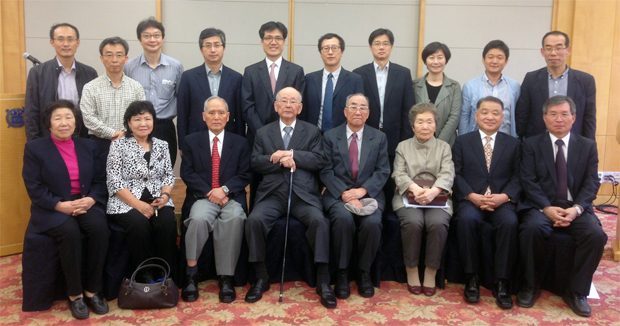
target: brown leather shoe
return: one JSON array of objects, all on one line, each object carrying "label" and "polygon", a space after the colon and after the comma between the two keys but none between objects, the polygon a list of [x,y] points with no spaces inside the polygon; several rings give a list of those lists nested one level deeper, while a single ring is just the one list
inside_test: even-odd
[{"label": "brown leather shoe", "polygon": [[419,295],[422,294],[422,286],[412,286],[408,284],[407,283],[407,288],[409,292],[415,295]]}]

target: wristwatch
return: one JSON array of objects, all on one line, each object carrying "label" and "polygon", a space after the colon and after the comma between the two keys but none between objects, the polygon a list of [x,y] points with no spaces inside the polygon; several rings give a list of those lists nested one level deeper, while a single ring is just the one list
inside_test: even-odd
[{"label": "wristwatch", "polygon": [[229,188],[225,185],[224,185],[221,187],[225,194],[228,195],[230,192]]},{"label": "wristwatch", "polygon": [[575,208],[577,212],[577,215],[580,216],[581,216],[584,210],[583,210],[582,206],[581,206],[577,204],[576,204],[572,206],[574,207],[572,208]]}]

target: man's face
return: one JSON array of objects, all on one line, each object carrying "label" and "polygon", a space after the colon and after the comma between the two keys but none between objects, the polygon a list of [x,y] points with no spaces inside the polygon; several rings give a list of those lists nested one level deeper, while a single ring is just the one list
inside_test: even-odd
[{"label": "man's face", "polygon": [[226,125],[229,120],[229,113],[223,100],[221,99],[214,99],[209,101],[202,115],[203,119],[207,125],[208,129],[212,131],[213,133],[218,134],[224,129]]},{"label": "man's face", "polygon": [[360,95],[356,95],[351,97],[348,102],[346,108],[344,109],[344,113],[347,123],[352,130],[357,130],[363,127],[369,116],[369,108],[368,103],[365,97]]},{"label": "man's face", "polygon": [[66,26],[62,26],[56,28],[53,33],[53,38],[49,43],[54,47],[57,57],[61,58],[65,58],[69,59],[74,57],[80,42],[74,29],[70,27]]},{"label": "man's face", "polygon": [[140,42],[145,52],[155,53],[161,51],[163,44],[163,36],[162,31],[154,27],[147,27],[140,35]]},{"label": "man's face", "polygon": [[276,59],[281,56],[284,50],[284,46],[285,40],[281,31],[277,29],[269,31],[265,31],[262,42],[264,52],[268,58],[272,59]]},{"label": "man's face", "polygon": [[502,50],[498,49],[490,49],[486,54],[483,59],[483,63],[485,67],[485,72],[492,74],[501,74],[506,65],[508,60],[505,54]]},{"label": "man's face", "polygon": [[565,40],[564,36],[560,35],[548,35],[544,40],[543,44],[543,48],[541,49],[541,53],[545,60],[549,68],[563,69],[566,65],[567,58],[570,53],[570,49],[566,47]]},{"label": "man's face", "polygon": [[503,120],[503,110],[502,106],[498,103],[490,101],[483,101],[476,112],[476,121],[479,129],[488,134],[492,134],[499,130],[502,124]]},{"label": "man's face", "polygon": [[388,61],[391,54],[392,49],[392,45],[387,35],[380,35],[374,39],[370,47],[373,57],[375,61]]},{"label": "man's face", "polygon": [[206,64],[212,66],[217,66],[221,65],[223,58],[225,48],[219,36],[213,36],[207,38],[203,40],[201,47],[201,52]]},{"label": "man's face", "polygon": [[124,47],[120,44],[108,44],[103,47],[102,51],[101,60],[104,66],[107,73],[119,73],[123,71],[124,65],[128,59]]},{"label": "man's face", "polygon": [[572,113],[571,115],[570,106],[568,103],[564,103],[548,107],[547,112],[543,115],[543,119],[546,127],[549,132],[560,139],[570,132],[572,126],[575,121],[575,117]]},{"label": "man's face", "polygon": [[297,116],[301,113],[302,108],[301,97],[300,93],[291,87],[287,87],[280,91],[274,105],[275,109],[279,116],[282,120],[287,122],[295,120]]},{"label": "man's face", "polygon": [[342,57],[342,50],[339,43],[338,39],[334,37],[335,38],[326,39],[322,41],[321,46],[320,54],[325,67],[329,70],[335,70],[340,66],[340,62]]}]

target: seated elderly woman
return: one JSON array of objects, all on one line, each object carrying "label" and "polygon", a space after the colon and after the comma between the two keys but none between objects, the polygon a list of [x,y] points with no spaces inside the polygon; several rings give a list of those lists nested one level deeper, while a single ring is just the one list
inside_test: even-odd
[{"label": "seated elderly woman", "polygon": [[[97,171],[97,158],[95,146],[90,140],[76,137],[76,108],[71,101],[61,100],[53,103],[45,110],[44,123],[50,131],[49,136],[30,141],[26,144],[23,162],[23,179],[31,201],[31,214],[29,230],[47,235],[53,238],[58,247],[61,268],[66,282],[70,310],[74,318],[85,319],[89,317],[89,307],[97,314],[104,314],[108,312],[108,306],[105,300],[99,293],[102,289],[103,270],[108,246],[109,232],[105,214],[106,193],[103,171]],[[86,239],[83,253],[83,234]],[[86,258],[86,263],[82,264],[82,258]],[[82,267],[87,268],[84,273]]]},{"label": "seated elderly woman", "polygon": [[177,246],[177,229],[173,203],[170,196],[175,180],[167,143],[152,136],[156,114],[152,104],[147,101],[135,101],[129,105],[124,115],[125,137],[112,142],[107,160],[107,182],[109,197],[107,209],[111,222],[118,224],[125,230],[127,243],[130,254],[130,267],[134,270],[144,259],[152,257],[160,257],[167,261],[173,271],[176,264]]},{"label": "seated elderly woman", "polygon": [[[451,203],[449,199],[445,200],[452,186],[455,173],[452,159],[450,146],[444,141],[435,138],[437,113],[433,104],[429,103],[419,103],[412,108],[409,113],[409,119],[413,129],[414,137],[400,142],[397,147],[392,176],[396,185],[396,191],[392,202],[393,208],[400,220],[404,260],[406,267],[409,292],[418,295],[423,293],[427,296],[433,296],[436,291],[435,279],[436,273],[439,268],[445,243],[447,238],[449,223],[452,213]],[[418,267],[421,248],[422,233],[426,231],[425,258],[425,270],[422,284]],[[440,197],[444,198],[443,202],[437,203]]]}]

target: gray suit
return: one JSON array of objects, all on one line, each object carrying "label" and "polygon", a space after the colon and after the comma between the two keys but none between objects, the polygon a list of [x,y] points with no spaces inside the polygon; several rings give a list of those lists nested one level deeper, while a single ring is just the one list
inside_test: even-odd
[{"label": "gray suit", "polygon": [[[462,100],[461,87],[458,82],[449,78],[444,74],[443,84],[434,103],[437,109],[437,113],[436,130],[435,134],[436,138],[443,140],[452,146],[456,138],[456,131],[458,127],[460,119],[460,113]],[[426,85],[426,75],[413,81],[413,86],[415,98],[415,103],[430,102]]]},{"label": "gray suit", "polygon": [[[352,177],[345,123],[324,133],[324,150],[329,160],[329,164],[321,172],[320,177],[326,188],[323,197],[323,203],[330,220],[333,249],[339,269],[344,269],[348,268],[357,226],[358,234],[357,244],[358,264],[359,269],[368,272],[373,262],[381,241],[382,219],[382,214],[385,204],[383,188],[390,174],[389,162],[387,152],[387,139],[384,133],[367,125],[363,128],[359,166],[359,171],[356,180]],[[353,214],[346,209],[341,198],[342,193],[348,189],[360,187],[367,190],[366,198],[373,198],[377,200],[379,208],[369,216],[358,216]]]}]

